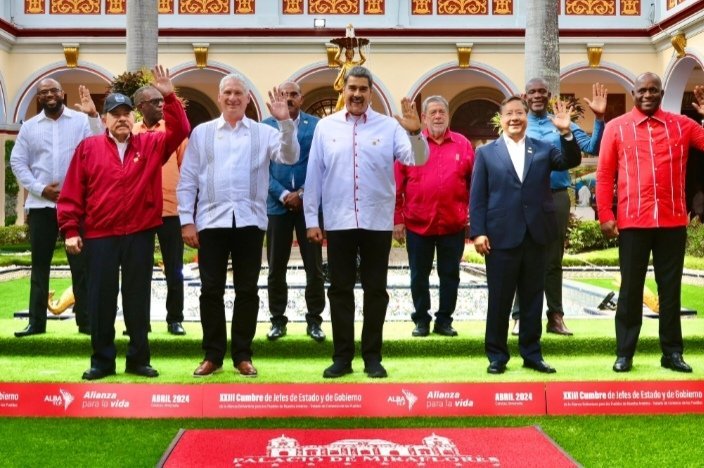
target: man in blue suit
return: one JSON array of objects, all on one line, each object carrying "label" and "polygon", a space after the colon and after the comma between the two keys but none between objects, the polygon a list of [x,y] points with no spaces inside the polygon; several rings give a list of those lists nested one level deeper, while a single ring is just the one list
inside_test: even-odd
[{"label": "man in blue suit", "polygon": [[555,369],[543,360],[540,344],[546,245],[557,236],[557,226],[554,203],[550,187],[550,173],[554,170],[564,170],[581,164],[581,152],[570,130],[569,110],[563,102],[556,103],[556,114],[550,119],[560,133],[562,150],[547,142],[526,137],[528,106],[518,97],[513,95],[500,104],[502,136],[494,142],[478,149],[475,159],[470,196],[470,236],[478,253],[485,256],[489,298],[485,337],[485,351],[490,362],[487,371],[492,374],[502,374],[510,357],[507,344],[509,317],[514,292],[518,290],[522,324],[519,336],[519,349],[525,367],[546,373],[555,373]]},{"label": "man in blue suit", "polygon": [[[300,146],[300,157],[297,163],[293,165],[282,164],[274,162],[270,163],[269,191],[267,201],[267,211],[269,220],[267,234],[267,254],[269,267],[268,284],[269,307],[272,325],[267,335],[268,340],[276,340],[286,335],[288,319],[285,314],[288,298],[288,286],[286,280],[287,267],[290,257],[294,230],[295,230],[306,275],[306,283],[305,296],[307,308],[307,334],[316,341],[325,341],[325,335],[321,328],[322,319],[321,314],[325,308],[324,283],[322,268],[322,245],[307,242],[305,220],[302,208],[302,200],[304,196],[304,186],[312,137],[319,118],[300,111],[303,99],[300,87],[295,82],[285,82],[277,88],[286,96],[290,116],[297,128],[297,135]],[[268,117],[262,122],[277,128],[277,120]]]}]

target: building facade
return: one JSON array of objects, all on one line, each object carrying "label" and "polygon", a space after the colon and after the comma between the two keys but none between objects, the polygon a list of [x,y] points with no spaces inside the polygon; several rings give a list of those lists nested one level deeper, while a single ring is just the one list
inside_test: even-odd
[{"label": "building facade", "polygon": [[[158,61],[170,69],[181,96],[189,100],[188,115],[193,125],[219,115],[216,102],[218,82],[226,73],[239,72],[250,84],[252,102],[249,115],[258,120],[266,117],[266,91],[287,79],[299,83],[305,95],[304,110],[321,115],[328,113],[338,97],[332,87],[339,70],[329,65],[336,49],[329,41],[346,35],[346,25],[353,24],[357,36],[369,39],[365,65],[374,73],[373,108],[385,114],[398,113],[403,95],[417,100],[439,93],[450,101],[451,127],[467,135],[477,146],[497,136],[488,119],[498,110],[498,103],[508,95],[520,93],[524,85],[524,34],[529,0],[158,0]],[[666,92],[662,107],[669,111],[691,113],[692,87],[704,83],[704,0],[558,0],[560,39],[560,93],[581,98],[590,96],[593,82],[605,83],[609,90],[609,117],[621,114],[631,107],[630,87],[638,74],[650,70],[662,76]],[[126,71],[126,12],[132,0],[10,0],[0,3],[0,141],[14,140],[22,122],[37,113],[35,85],[48,76],[62,83],[70,106],[77,102],[79,84],[87,85],[99,103],[113,77]],[[589,132],[593,116],[587,111],[578,123]],[[0,203],[0,225],[5,220],[4,203]],[[5,165],[0,166],[0,182],[4,187]],[[24,221],[20,208],[17,223]]]}]

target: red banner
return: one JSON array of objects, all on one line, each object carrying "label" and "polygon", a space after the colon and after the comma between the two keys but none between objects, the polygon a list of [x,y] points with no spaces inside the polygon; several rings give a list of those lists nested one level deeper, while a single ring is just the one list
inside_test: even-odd
[{"label": "red banner", "polygon": [[0,416],[81,417],[147,418],[221,417],[365,417],[512,415],[539,415],[546,414],[543,383],[499,383],[493,384],[318,384],[298,385],[284,384],[166,385],[138,384],[0,384]]},{"label": "red banner", "polygon": [[208,385],[203,388],[204,417],[380,417],[431,416],[527,415],[545,415],[544,387],[542,383],[497,383],[493,384],[312,384],[290,385]]},{"label": "red banner", "polygon": [[640,381],[638,382],[570,382],[546,383],[547,413],[553,415],[596,414],[656,414],[679,413],[704,413],[704,381]]},{"label": "red banner", "polygon": [[648,382],[577,382],[531,383],[343,384],[215,384],[193,385],[127,384],[0,383],[0,416],[41,417],[183,418],[308,417],[382,417],[532,415],[558,414],[704,413],[704,381],[652,381]]},{"label": "red banner", "polygon": [[0,416],[75,417],[152,418],[181,418],[202,417],[202,399],[203,387],[194,385],[106,384],[12,384],[0,383]]}]

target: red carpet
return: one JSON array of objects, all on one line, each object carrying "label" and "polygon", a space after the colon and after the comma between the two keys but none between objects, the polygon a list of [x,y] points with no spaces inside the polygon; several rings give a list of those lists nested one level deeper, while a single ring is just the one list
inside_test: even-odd
[{"label": "red carpet", "polygon": [[470,466],[475,467],[571,467],[579,466],[537,427],[491,428],[461,429],[453,428],[399,429],[304,430],[296,429],[257,430],[185,430],[178,434],[158,465],[169,468],[184,467],[233,467],[256,466],[298,467],[346,467],[350,466],[367,467],[395,466],[450,467]]}]

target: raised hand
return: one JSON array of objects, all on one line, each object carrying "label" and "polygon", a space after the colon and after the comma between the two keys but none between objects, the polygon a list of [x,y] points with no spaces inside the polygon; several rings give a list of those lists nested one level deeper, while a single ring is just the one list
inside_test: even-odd
[{"label": "raised hand", "polygon": [[99,115],[96,108],[95,104],[91,97],[89,89],[83,85],[79,85],[79,93],[80,103],[74,105],[74,108],[78,111],[82,112],[92,117],[96,117]]},{"label": "raised hand", "polygon": [[704,86],[700,85],[696,85],[694,89],[694,95],[697,102],[693,102],[692,105],[697,111],[700,115],[704,116]]},{"label": "raised hand", "polygon": [[402,116],[394,115],[394,116],[403,128],[410,133],[414,133],[420,130],[421,124],[419,116],[415,109],[415,105],[407,96],[401,99],[402,112]]},{"label": "raised hand", "polygon": [[567,103],[563,101],[558,99],[555,103],[554,108],[554,116],[548,116],[551,121],[560,132],[563,135],[569,132],[571,121],[570,117],[572,112],[572,106],[568,107]]},{"label": "raised hand", "polygon": [[584,100],[589,106],[593,113],[594,113],[597,120],[603,120],[607,105],[607,101],[608,89],[603,85],[599,83],[595,83],[593,86],[593,94],[592,99],[584,98]]},{"label": "raised hand", "polygon": [[169,70],[160,65],[156,65],[152,70],[154,77],[154,82],[153,86],[165,97],[173,93],[174,91],[174,87],[170,77]]},{"label": "raised hand", "polygon": [[290,114],[289,114],[287,101],[284,93],[280,92],[275,88],[274,88],[268,92],[269,98],[269,102],[266,103],[268,109],[271,115],[276,119],[280,121],[290,119]]}]

